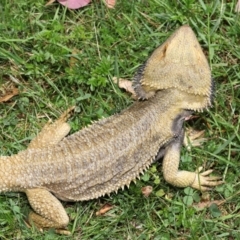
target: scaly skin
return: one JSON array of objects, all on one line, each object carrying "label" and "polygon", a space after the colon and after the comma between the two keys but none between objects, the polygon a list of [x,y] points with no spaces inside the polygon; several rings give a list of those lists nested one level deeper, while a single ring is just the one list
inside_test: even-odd
[{"label": "scaly skin", "polygon": [[[65,113],[55,123],[46,125],[38,136],[32,141],[27,149],[15,155],[7,157],[0,157],[0,191],[20,191],[25,192],[34,211],[29,216],[29,221],[34,223],[38,228],[56,228],[58,232],[66,234],[69,232],[64,230],[69,220],[65,211],[58,199],[69,201],[79,201],[93,199],[118,190],[137,178],[154,161],[164,156],[163,163],[163,173],[167,182],[179,187],[185,187],[189,186],[201,190],[206,190],[210,187],[222,184],[218,177],[208,177],[212,170],[201,173],[178,170],[182,141],[184,132],[182,126],[185,118],[189,116],[193,110],[201,110],[211,105],[212,85],[209,67],[200,47],[191,29],[187,26],[183,26],[172,35],[163,45],[156,49],[146,63],[137,74],[134,81],[134,88],[138,98],[149,100],[136,102],[130,107],[119,114],[100,120],[72,135],[65,137],[70,129],[69,125],[65,122],[71,109]],[[187,45],[183,42],[187,38]],[[196,84],[197,89],[193,89]]]}]

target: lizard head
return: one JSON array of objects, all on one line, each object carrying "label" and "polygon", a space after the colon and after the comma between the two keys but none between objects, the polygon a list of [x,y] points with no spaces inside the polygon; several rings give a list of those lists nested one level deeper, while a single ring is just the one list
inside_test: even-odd
[{"label": "lizard head", "polygon": [[211,78],[211,73],[209,65],[200,45],[192,29],[188,26],[184,25],[177,30],[160,46],[155,50],[146,62],[139,70],[135,76],[133,82],[133,86],[137,96],[140,99],[147,99],[153,96],[158,91],[166,89],[171,89],[178,90],[179,94],[185,96],[183,103],[184,104],[183,108],[194,110],[201,110],[211,105],[213,93],[213,82]]}]

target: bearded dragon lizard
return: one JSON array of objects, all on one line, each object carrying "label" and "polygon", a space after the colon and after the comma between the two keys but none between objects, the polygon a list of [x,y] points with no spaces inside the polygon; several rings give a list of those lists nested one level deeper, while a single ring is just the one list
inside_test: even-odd
[{"label": "bearded dragon lizard", "polygon": [[180,150],[184,133],[183,126],[184,119],[191,115],[192,111],[200,111],[212,105],[213,87],[209,65],[191,28],[185,25],[181,27],[170,36],[161,46],[156,49],[134,77],[133,84],[134,91],[139,99],[130,107],[120,113],[98,121],[87,127],[71,135],[66,137],[71,127],[66,122],[69,111],[62,115],[55,123],[46,125],[35,139],[33,139],[28,148],[15,155],[0,157],[0,192],[15,191],[25,192],[33,210],[29,215],[29,221],[33,223],[39,228],[54,228],[63,234],[68,232],[64,230],[68,224],[69,219],[64,208],[58,199],[65,201],[82,201],[97,198],[127,186],[149,167],[151,163],[163,157],[163,174],[166,181],[174,186],[183,187],[189,186],[203,191],[222,183],[219,177],[209,176],[212,170],[191,172],[178,170],[180,158]]}]

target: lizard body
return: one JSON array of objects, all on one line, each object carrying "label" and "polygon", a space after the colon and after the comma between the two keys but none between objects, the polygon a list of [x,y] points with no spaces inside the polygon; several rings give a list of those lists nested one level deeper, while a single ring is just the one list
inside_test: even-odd
[{"label": "lizard body", "polygon": [[67,226],[69,219],[64,209],[57,198],[67,201],[77,201],[93,199],[118,190],[137,178],[154,161],[164,156],[163,163],[163,173],[166,181],[176,186],[183,187],[190,186],[200,190],[204,190],[222,183],[218,177],[208,177],[212,170],[206,171],[202,173],[183,171],[178,170],[182,141],[184,132],[182,127],[184,119],[190,115],[192,111],[199,111],[211,105],[212,95],[212,83],[210,71],[207,61],[191,28],[187,26],[182,26],[162,45],[156,49],[135,77],[133,85],[138,98],[146,100],[136,102],[127,109],[106,119],[102,119],[83,129],[67,137],[70,128],[66,122],[68,111],[53,124],[47,124],[36,138],[32,141],[27,149],[15,155],[0,157],[0,191],[20,191],[25,192],[34,211],[29,216],[30,221],[40,228],[54,227],[60,231]]},{"label": "lizard body", "polygon": [[[34,149],[30,148],[15,155],[8,157],[4,157],[6,161],[0,161],[0,166],[1,178],[6,180],[0,183],[0,187],[1,191],[9,190],[14,191],[23,191],[29,188],[43,187],[54,193],[59,199],[76,201],[92,199],[117,190],[121,187],[127,185],[152,163],[160,149],[169,144],[172,140],[180,135],[181,128],[174,129],[173,121],[178,121],[178,125],[182,125],[185,116],[191,113],[176,107],[180,104],[173,101],[169,101],[169,94],[174,94],[174,90],[165,90],[147,101],[139,101],[126,110],[120,113],[98,121],[76,133],[65,138],[57,144],[49,147]],[[162,115],[166,113],[169,118],[160,120]],[[165,101],[159,108],[158,101]],[[182,96],[178,95],[180,102]]]}]

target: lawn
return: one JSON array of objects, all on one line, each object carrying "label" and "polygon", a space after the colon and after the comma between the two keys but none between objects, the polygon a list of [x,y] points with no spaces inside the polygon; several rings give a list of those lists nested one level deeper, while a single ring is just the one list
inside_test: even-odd
[{"label": "lawn", "polygon": [[[154,49],[167,39],[173,31],[183,24],[189,24],[196,34],[212,69],[212,75],[215,82],[215,95],[214,106],[206,111],[195,114],[196,118],[185,124],[186,128],[193,128],[199,131],[205,129],[204,138],[207,140],[197,147],[193,147],[189,150],[182,148],[180,169],[192,171],[201,166],[214,168],[214,174],[224,177],[225,184],[204,194],[188,188],[184,189],[175,188],[165,182],[162,175],[161,162],[154,164],[136,183],[132,183],[130,187],[99,199],[84,202],[70,203],[63,203],[71,220],[68,229],[72,234],[68,236],[57,235],[51,228],[41,233],[35,227],[28,228],[24,222],[31,208],[25,194],[13,192],[0,194],[0,239],[139,239],[240,239],[240,187],[238,174],[240,170],[240,56],[240,15],[234,11],[236,1],[204,1],[185,0],[181,1],[159,0],[148,1],[144,0],[118,0],[114,9],[108,9],[100,0],[78,10],[69,10],[56,3],[45,6],[47,1],[19,0],[1,0],[0,9],[0,155],[11,155],[25,149],[31,140],[49,119],[56,120],[65,109],[76,104],[76,108],[69,121],[72,133],[100,118],[109,116],[129,106],[133,101],[129,94],[120,89],[113,81],[113,76],[131,80],[139,67],[148,57]],[[152,186],[153,190],[149,197],[144,197],[140,189],[146,186]],[[106,205],[112,205],[111,209],[102,216],[96,216],[96,212]]]}]

